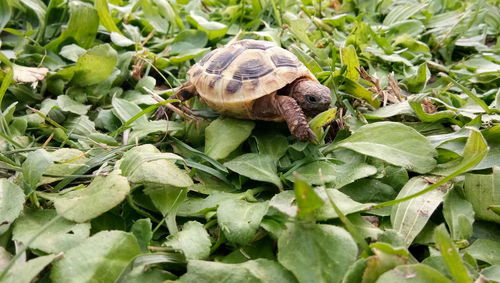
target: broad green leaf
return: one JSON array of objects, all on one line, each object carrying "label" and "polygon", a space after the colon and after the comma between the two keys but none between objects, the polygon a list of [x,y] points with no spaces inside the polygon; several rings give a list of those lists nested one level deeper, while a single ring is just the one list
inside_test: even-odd
[{"label": "broad green leaf", "polygon": [[331,108],[317,115],[312,119],[309,121],[309,125],[311,129],[316,135],[316,136],[321,137],[323,133],[322,128],[323,127],[328,124],[332,122],[335,118],[337,110],[337,108]]},{"label": "broad green leaf", "polygon": [[277,174],[277,161],[273,156],[254,153],[248,153],[235,158],[230,161],[223,163],[227,168],[239,174],[247,177],[254,180],[262,181],[271,183],[275,184],[278,188],[282,188],[282,184],[280,179]]},{"label": "broad green leaf", "polygon": [[347,148],[363,154],[381,159],[389,163],[397,166],[401,166],[408,170],[420,173],[425,173],[430,171],[435,168],[436,162],[433,157],[436,153],[434,149],[426,138],[412,128],[399,123],[391,122],[376,122],[378,123],[369,124],[361,127],[349,137],[343,140],[339,143],[328,146],[323,150],[327,152],[339,147]]},{"label": "broad green leaf", "polygon": [[380,276],[376,283],[395,283],[399,282],[422,283],[434,282],[439,283],[450,283],[452,282],[443,275],[436,270],[424,264],[413,264],[409,265],[402,265],[395,268],[385,273]]},{"label": "broad green leaf", "polygon": [[61,110],[70,112],[79,115],[86,115],[91,106],[89,105],[85,105],[74,100],[70,97],[66,95],[61,95],[57,97],[57,102]]},{"label": "broad green leaf", "polygon": [[[446,191],[449,186],[445,185],[445,187],[431,191],[423,195],[413,198],[410,200],[394,205],[391,212],[391,221],[393,228],[403,236],[406,246],[409,246],[424,227],[429,220],[432,214],[437,208],[443,200]],[[411,195],[420,191],[429,186],[428,181],[422,177],[414,177],[403,187],[396,198],[399,199]]]},{"label": "broad green leaf", "polygon": [[[113,109],[112,108],[113,114],[117,117],[124,123],[131,119],[143,110],[135,104],[124,99],[113,97],[112,101]],[[146,116],[142,115],[131,124],[131,126],[136,126],[148,123],[148,120]]]},{"label": "broad green leaf", "polygon": [[60,218],[53,223],[40,234],[39,233],[47,223],[57,216],[56,210],[47,210],[25,209],[23,215],[15,223],[13,231],[13,239],[20,242],[27,244],[32,238],[36,237],[35,240],[28,245],[29,248],[42,251],[46,253],[54,253],[65,252],[89,237],[90,233],[90,223],[75,223],[64,218]]},{"label": "broad green leaf", "polygon": [[384,242],[377,242],[370,245],[370,247],[374,255],[367,258],[366,264],[366,268],[363,273],[362,280],[361,282],[366,283],[371,283],[376,281],[378,277],[387,271],[392,269],[397,266],[407,264],[409,261],[409,252],[405,249],[401,248],[397,249]]},{"label": "broad green leaf", "polygon": [[231,243],[235,243],[241,245],[245,245],[253,239],[260,225],[262,219],[266,213],[268,208],[267,202],[259,202],[253,203],[242,200],[230,199],[220,203],[217,209],[217,220],[225,236]]},{"label": "broad green leaf", "polygon": [[125,47],[130,46],[135,44],[135,42],[120,33],[115,32],[111,32],[110,38],[113,43],[118,46]]},{"label": "broad green leaf", "polygon": [[493,174],[466,174],[463,192],[466,200],[472,204],[477,219],[485,220],[500,223],[500,216],[491,211],[488,206],[500,203],[500,167],[493,167]]},{"label": "broad green leaf", "polygon": [[488,280],[495,281],[500,281],[500,265],[494,265],[489,267],[488,267],[481,270],[481,275],[485,276]]},{"label": "broad green leaf", "polygon": [[[129,137],[129,143],[134,143],[139,140],[153,133],[157,133],[161,134],[174,132],[183,130],[184,128],[181,122],[176,121],[158,120],[142,122],[133,125],[133,130]],[[145,116],[140,116],[143,117]]]},{"label": "broad green leaf", "polygon": [[445,119],[450,119],[454,118],[457,114],[453,111],[449,110],[438,111],[434,113],[428,113],[424,110],[424,106],[422,104],[424,98],[426,98],[422,96],[420,97],[413,98],[408,100],[408,102],[410,106],[415,113],[418,118],[423,122],[434,122]]},{"label": "broad green leaf", "polygon": [[427,3],[411,3],[407,4],[401,4],[397,6],[392,7],[392,8],[389,12],[384,19],[383,24],[386,25],[390,25],[407,19],[417,13],[428,5]]},{"label": "broad green leaf", "polygon": [[202,16],[198,15],[196,11],[190,11],[188,18],[187,16],[188,21],[192,24],[198,29],[204,32],[208,35],[208,40],[213,40],[221,37],[225,35],[228,29],[227,25],[219,22],[213,21],[208,20]]},{"label": "broad green leaf", "polygon": [[408,101],[407,101],[402,102],[388,105],[366,113],[363,115],[368,119],[378,119],[387,118],[399,115],[405,115],[414,116],[415,114],[413,110],[410,106]]},{"label": "broad green leaf", "polygon": [[9,5],[7,0],[0,0],[0,31],[2,31],[9,20],[11,15],[11,10],[10,5]]},{"label": "broad green leaf", "polygon": [[454,244],[443,223],[434,230],[434,238],[443,258],[446,265],[451,275],[456,282],[463,283],[472,282],[472,281],[468,274],[465,266],[460,257],[458,250]]},{"label": "broad green leaf", "polygon": [[[364,163],[362,159],[357,158],[361,156],[356,156],[352,158],[352,162],[346,162],[342,164],[338,164],[328,161],[317,161],[310,163],[295,170],[296,174],[300,175],[303,180],[313,185],[332,184],[334,188],[340,188],[359,179],[373,175],[377,173],[376,167]],[[291,180],[292,176],[287,177],[287,179]]]},{"label": "broad green leaf", "polygon": [[291,273],[278,263],[272,260],[260,258],[261,259],[251,260],[238,264],[230,264],[210,261],[190,260],[187,266],[187,273],[180,277],[179,282],[183,283],[198,282],[210,283],[231,282],[267,283],[285,283],[296,282],[296,280]]},{"label": "broad green leaf", "polygon": [[20,187],[8,180],[3,177],[0,181],[0,235],[7,231],[10,226],[14,221],[20,214],[22,210],[25,199],[25,195]]},{"label": "broad green leaf", "polygon": [[[349,197],[336,189],[326,189],[326,193],[323,188],[314,189],[315,192],[325,204],[320,209],[316,210],[315,217],[316,220],[321,221],[339,217],[330,204],[329,203],[329,197],[325,194],[328,193],[342,212],[345,215],[369,209],[372,205],[369,203],[359,203],[353,200]],[[296,217],[298,212],[298,208],[294,192],[290,191],[284,191],[277,194],[271,199],[269,205],[281,212],[291,217]]]},{"label": "broad green leaf", "polygon": [[101,24],[110,32],[114,32],[120,34],[121,34],[121,31],[119,30],[110,14],[108,9],[108,5],[107,0],[96,0],[94,3],[95,8],[99,17],[100,23]]},{"label": "broad green leaf", "polygon": [[285,154],[288,149],[289,145],[286,136],[280,135],[273,133],[266,133],[264,134],[258,134],[255,136],[257,143],[258,150],[260,154],[268,155],[272,156],[277,159],[281,158]]},{"label": "broad green leaf", "polygon": [[58,54],[65,58],[74,62],[77,62],[79,57],[86,53],[85,49],[75,44],[71,44],[69,45],[65,45],[65,46],[61,48],[61,50]]},{"label": "broad green leaf", "polygon": [[[73,1],[69,3],[69,8],[70,18],[66,28],[58,38],[47,44],[46,48],[53,51],[58,51],[62,45],[67,41],[73,41],[83,48],[89,48],[93,45],[99,24],[99,17],[96,10],[91,6],[89,4],[78,1]],[[100,72],[99,68],[95,68],[95,72]]]},{"label": "broad green leaf", "polygon": [[412,76],[406,77],[403,83],[405,83],[407,87],[409,92],[414,93],[418,93],[424,89],[428,80],[429,80],[430,76],[431,75],[426,63],[422,63],[416,70],[416,73]]},{"label": "broad green leaf", "polygon": [[208,41],[208,37],[206,33],[202,31],[196,30],[184,30],[177,34],[174,40],[171,45],[171,51],[170,49],[171,54],[182,54],[194,49],[199,49],[205,47]]},{"label": "broad green leaf", "polygon": [[162,214],[165,218],[166,223],[170,233],[172,234],[178,232],[177,228],[176,217],[177,210],[180,205],[186,198],[188,190],[185,188],[173,187],[169,185],[162,185],[152,186],[148,185],[144,191],[150,198],[154,205]]},{"label": "broad green leaf", "polygon": [[472,205],[467,201],[460,197],[455,188],[445,196],[443,204],[443,214],[445,218],[447,224],[451,232],[451,235],[454,240],[460,240],[467,239],[472,236],[474,219],[474,211]]},{"label": "broad green leaf", "polygon": [[84,87],[97,84],[107,79],[113,72],[114,68],[117,63],[117,52],[108,44],[101,44],[103,45],[98,45],[90,49],[85,53],[79,57],[75,65],[62,70],[55,74],[52,78],[62,78],[66,80],[71,80],[75,85]]},{"label": "broad green leaf", "polygon": [[1,281],[4,283],[29,283],[34,281],[38,274],[56,258],[56,254],[51,254],[49,255],[37,257],[25,262],[16,262],[12,268],[7,272],[6,277]]},{"label": "broad green leaf", "polygon": [[108,211],[123,201],[130,192],[130,186],[126,178],[112,171],[107,177],[97,176],[86,188],[82,188],[58,194],[54,193],[38,193],[42,197],[53,201],[58,214],[62,215],[66,219],[78,222],[84,222],[94,218]]},{"label": "broad green leaf", "polygon": [[245,192],[236,194],[232,193],[220,192],[216,192],[211,194],[207,198],[192,197],[181,203],[178,211],[178,215],[183,217],[190,216],[203,216],[206,211],[213,210],[221,203],[227,200],[232,199],[243,199],[246,194]]},{"label": "broad green leaf", "polygon": [[176,280],[177,276],[160,268],[157,268],[159,264],[171,265],[185,264],[185,257],[180,253],[174,252],[164,253],[160,253],[148,253],[140,255],[134,258],[122,272],[119,277],[114,282],[118,283],[133,282],[145,282],[158,283],[167,282],[170,280]]},{"label": "broad green leaf", "polygon": [[500,242],[487,239],[477,239],[473,244],[464,250],[475,258],[475,259],[483,261],[492,265],[500,265]]},{"label": "broad green leaf", "polygon": [[299,282],[340,282],[348,268],[355,260],[357,256],[357,247],[351,236],[343,229],[332,225],[318,224],[308,224],[294,223],[289,226],[287,230],[282,233],[278,240],[278,261],[295,275]]},{"label": "broad green leaf", "polygon": [[210,123],[210,124],[205,131],[205,153],[210,157],[217,160],[226,158],[229,154],[239,147],[250,135],[255,125],[255,123],[251,121],[228,118],[219,118]]},{"label": "broad green leaf", "polygon": [[142,253],[146,253],[149,251],[148,248],[153,237],[152,226],[151,220],[148,218],[144,218],[138,220],[134,222],[131,228],[131,232],[133,233],[136,238],[139,245]]},{"label": "broad green leaf", "polygon": [[345,77],[338,76],[336,80],[342,80],[343,84],[341,85],[340,89],[351,95],[355,97],[366,101],[371,105],[377,109],[380,105],[380,101],[376,98],[375,98],[374,94],[366,89],[361,85],[357,82]]},{"label": "broad green leaf", "polygon": [[210,253],[211,244],[209,235],[206,231],[202,224],[196,221],[189,221],[183,225],[183,227],[181,231],[169,236],[166,242],[163,243],[164,246],[168,246],[177,249],[182,250],[187,259],[204,259],[208,257]]},{"label": "broad green leaf", "polygon": [[316,60],[307,54],[301,49],[295,45],[291,45],[288,49],[297,56],[300,61],[313,73],[318,73],[322,71],[321,67]]},{"label": "broad green leaf", "polygon": [[73,248],[65,252],[64,257],[53,265],[50,277],[55,283],[62,282],[112,282],[117,279],[121,272],[134,257],[140,254],[140,248],[135,238],[132,234],[121,231],[102,231],[92,236]]},{"label": "broad green leaf", "polygon": [[346,77],[347,78],[355,82],[359,80],[360,75],[358,71],[360,69],[360,65],[358,57],[356,53],[356,50],[353,45],[348,45],[350,46],[343,47],[341,50],[341,54],[342,64],[346,66],[347,67],[345,75]]},{"label": "broad green leaf", "polygon": [[177,187],[188,187],[194,184],[191,178],[185,170],[179,168],[174,162],[176,160],[182,160],[181,156],[171,153],[160,153],[157,148],[150,144],[145,144],[133,148],[124,154],[123,158],[121,161],[120,168],[129,181],[133,183],[144,184],[169,185]]},{"label": "broad green leaf", "polygon": [[29,153],[26,159],[22,165],[22,169],[24,182],[26,186],[27,192],[31,192],[35,190],[39,181],[41,180],[42,176],[49,166],[53,165],[53,157],[46,151],[42,149],[39,149],[30,153]]},{"label": "broad green leaf", "polygon": [[310,221],[314,222],[314,215],[317,210],[321,208],[324,204],[323,200],[316,194],[312,187],[300,179],[298,176],[295,180],[294,185],[295,201],[297,204],[297,213],[296,217],[300,220]]}]

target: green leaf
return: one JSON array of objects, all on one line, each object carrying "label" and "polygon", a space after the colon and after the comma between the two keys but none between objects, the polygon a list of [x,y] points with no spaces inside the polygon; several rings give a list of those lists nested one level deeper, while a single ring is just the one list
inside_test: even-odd
[{"label": "green leaf", "polygon": [[436,270],[424,264],[413,264],[409,265],[402,265],[395,268],[381,275],[375,283],[395,283],[399,282],[422,283],[434,282],[439,283],[451,283],[451,281],[441,274]]},{"label": "green leaf", "polygon": [[300,61],[314,74],[323,71],[321,67],[316,60],[307,54],[301,49],[297,46],[292,44],[288,49],[296,56],[297,56]]},{"label": "green leaf", "polygon": [[337,110],[337,108],[331,108],[315,116],[314,118],[309,121],[309,125],[311,129],[316,135],[316,136],[321,137],[323,133],[322,128],[323,127],[331,123],[335,118]]},{"label": "green leaf", "polygon": [[[359,179],[373,175],[377,173],[376,167],[367,164],[363,162],[363,158],[359,155],[353,157],[351,162],[346,162],[342,164],[337,164],[327,161],[317,161],[310,163],[295,170],[296,174],[300,175],[302,179],[308,183],[315,185],[332,184],[334,188],[340,188]],[[286,178],[292,180],[292,175]]]},{"label": "green leaf", "polygon": [[46,151],[42,149],[39,149],[30,153],[29,153],[26,159],[22,165],[23,178],[25,183],[27,187],[28,192],[34,191],[43,174],[47,169],[47,168],[53,164],[53,157]]},{"label": "green leaf", "polygon": [[117,52],[108,44],[101,44],[103,45],[98,45],[90,49],[78,58],[75,66],[68,67],[60,71],[50,78],[54,79],[57,78],[62,78],[66,80],[71,80],[76,86],[88,86],[97,84],[107,79],[112,73],[117,62]]},{"label": "green leaf", "polygon": [[61,110],[70,112],[79,115],[86,115],[91,106],[89,105],[85,105],[74,100],[68,96],[66,95],[61,95],[57,97],[57,102]]},{"label": "green leaf", "polygon": [[21,188],[7,179],[3,178],[0,181],[0,235],[7,231],[11,224],[20,214],[23,208],[23,205],[25,200],[25,196]]},{"label": "green leaf", "polygon": [[[124,99],[113,97],[112,101],[113,109],[112,108],[113,114],[117,117],[124,123],[130,120],[136,115],[142,111],[140,107],[135,104]],[[132,122],[131,126],[146,124],[148,120],[146,116],[143,115],[139,117],[133,122]]]},{"label": "green leaf", "polygon": [[96,0],[94,3],[95,8],[99,17],[100,22],[107,30],[111,32],[115,32],[119,34],[121,34],[121,32],[115,23],[109,12],[107,0]]},{"label": "green leaf", "polygon": [[121,162],[120,168],[129,181],[133,183],[144,184],[170,185],[177,187],[188,187],[193,185],[193,181],[186,171],[176,166],[173,160],[182,160],[181,156],[171,153],[160,153],[157,148],[150,144],[145,144],[133,148],[126,152]]},{"label": "green leaf", "polygon": [[324,203],[320,197],[315,193],[311,186],[306,183],[300,179],[301,178],[296,176],[294,186],[295,200],[297,204],[298,211],[296,216],[299,220],[303,220],[314,221],[314,215],[316,211],[324,205]]},{"label": "green leaf", "polygon": [[431,75],[426,63],[423,63],[416,69],[416,73],[412,76],[407,76],[403,82],[407,87],[409,92],[414,93],[418,93],[424,89]]},{"label": "green leaf", "polygon": [[268,155],[272,156],[277,159],[281,158],[287,152],[289,145],[286,137],[282,135],[278,135],[274,133],[267,133],[263,134],[258,134],[255,136],[257,143],[258,150],[260,154]]},{"label": "green leaf", "polygon": [[409,260],[409,252],[405,249],[401,248],[397,249],[384,242],[377,242],[370,245],[371,250],[373,251],[374,255],[367,258],[366,264],[366,268],[363,273],[362,280],[363,283],[368,283],[375,282],[378,278],[381,275],[387,271],[392,269],[397,266],[407,264]]},{"label": "green leaf", "polygon": [[162,244],[165,246],[173,247],[171,248],[182,250],[187,259],[204,259],[208,257],[210,253],[211,242],[208,234],[202,224],[196,221],[189,221],[183,225],[183,229],[179,232],[168,237],[166,242]]},{"label": "green leaf", "polygon": [[388,105],[366,113],[363,115],[368,119],[379,119],[391,117],[399,115],[405,115],[414,116],[415,114],[413,110],[410,106],[408,100],[403,102]]},{"label": "green leaf", "polygon": [[483,261],[492,265],[500,265],[500,242],[487,239],[477,239],[473,244],[464,250],[475,258],[475,259]]},{"label": "green leaf", "polygon": [[371,105],[376,108],[380,107],[380,100],[376,99],[373,93],[366,89],[361,85],[357,82],[350,79],[346,77],[339,76],[338,75],[337,80],[342,80],[343,84],[341,85],[340,89],[353,96],[366,101]]},{"label": "green leaf", "polygon": [[469,201],[472,205],[477,219],[485,220],[500,223],[500,216],[491,211],[488,206],[500,203],[500,167],[493,167],[493,174],[465,174],[465,181],[463,191],[465,199]]},{"label": "green leaf", "polygon": [[34,249],[42,251],[46,253],[54,253],[65,252],[89,237],[90,233],[90,223],[84,223],[78,224],[60,217],[40,234],[40,232],[57,214],[55,210],[47,210],[25,209],[23,215],[15,223],[13,231],[13,239],[26,244],[35,236],[35,240],[28,245],[29,249]]},{"label": "green leaf", "polygon": [[[391,221],[393,228],[403,236],[406,246],[409,246],[424,227],[429,220],[433,212],[435,211],[442,201],[447,189],[446,186],[443,188],[431,191],[425,194],[404,202],[396,204],[392,209],[391,214]],[[403,187],[396,198],[399,199],[423,190],[429,185],[428,181],[422,177],[414,177]]]},{"label": "green leaf", "polygon": [[7,1],[8,0],[0,0],[0,31],[2,31],[7,23],[8,23],[11,15],[11,10],[10,6]]},{"label": "green leaf", "polygon": [[232,193],[220,192],[214,192],[205,198],[193,197],[187,199],[186,201],[182,202],[178,210],[178,216],[203,216],[205,212],[209,210],[214,210],[221,203],[226,200],[231,199],[243,199],[246,194],[245,192],[237,194]]},{"label": "green leaf", "polygon": [[254,238],[261,221],[267,211],[268,207],[267,202],[263,202],[251,203],[243,200],[231,199],[220,203],[217,209],[217,220],[225,236],[231,243],[235,243],[241,245],[245,245],[251,241]]},{"label": "green leaf", "polygon": [[454,118],[457,114],[453,111],[449,110],[438,111],[434,113],[428,113],[424,110],[424,106],[422,104],[423,100],[426,96],[417,96],[417,97],[409,99],[409,101],[408,102],[411,108],[415,113],[418,118],[423,122],[434,122],[445,119],[450,119]]},{"label": "green leaf", "polygon": [[348,45],[350,46],[343,47],[341,50],[341,54],[342,64],[346,66],[347,67],[345,75],[345,77],[355,82],[359,80],[360,75],[358,71],[360,69],[360,65],[358,57],[356,53],[356,48],[352,45]]},{"label": "green leaf", "polygon": [[239,156],[232,160],[225,163],[224,164],[227,168],[239,174],[247,177],[254,180],[262,181],[271,183],[275,184],[278,188],[282,188],[282,184],[280,179],[277,174],[277,160],[272,156],[254,153],[247,153]]},{"label": "green leaf", "polygon": [[278,263],[271,260],[261,258],[259,259],[246,261],[239,264],[231,264],[216,262],[193,260],[189,260],[187,267],[187,273],[180,278],[179,282],[183,283],[198,282],[208,283],[231,282],[272,283],[285,283],[296,282],[296,280],[291,273]]},{"label": "green leaf", "polygon": [[208,40],[213,40],[221,37],[225,35],[228,29],[227,25],[219,22],[213,21],[208,20],[202,16],[198,15],[196,11],[192,10],[187,17],[188,21],[192,24],[198,29],[204,32],[208,35]]},{"label": "green leaf", "polygon": [[[372,205],[369,203],[359,203],[353,200],[348,196],[336,189],[325,189],[319,188],[314,190],[315,192],[326,205],[324,205],[315,212],[315,220],[321,221],[339,217],[338,215],[329,203],[329,199],[326,193],[328,193],[335,202],[340,210],[345,215],[369,209]],[[271,199],[269,205],[281,212],[291,217],[296,217],[298,212],[298,208],[294,192],[290,191],[284,191],[277,194]]]},{"label": "green leaf", "polygon": [[188,190],[184,188],[173,187],[168,185],[158,186],[152,186],[148,185],[144,191],[150,198],[154,205],[162,214],[165,218],[166,223],[170,233],[174,233],[178,232],[176,220],[177,209],[186,198]]},{"label": "green leaf", "polygon": [[439,249],[442,255],[446,265],[451,275],[456,282],[463,283],[472,282],[472,281],[467,272],[467,270],[459,255],[458,250],[454,244],[443,223],[441,225],[435,228],[434,233],[434,238]]},{"label": "green leaf", "polygon": [[84,222],[94,218],[108,211],[123,201],[130,191],[130,186],[126,178],[113,172],[106,177],[98,176],[90,183],[88,187],[60,193],[61,194],[51,193],[37,193],[42,197],[53,201],[58,214],[70,220],[78,222]]},{"label": "green leaf", "polygon": [[473,207],[470,203],[459,196],[459,195],[454,188],[445,196],[443,206],[443,214],[445,218],[447,224],[451,232],[452,238],[455,240],[459,240],[468,239],[473,234],[474,212]]},{"label": "green leaf", "polygon": [[205,131],[205,153],[210,157],[217,160],[225,158],[242,144],[250,135],[255,125],[255,123],[251,121],[228,118],[219,118],[210,123],[210,124]]},{"label": "green leaf", "polygon": [[[68,41],[74,41],[80,46],[86,49],[91,47],[93,45],[99,24],[99,17],[96,10],[91,6],[89,4],[78,1],[73,1],[69,3],[70,19],[67,25],[67,27],[58,38],[47,44],[46,48],[53,51],[58,51],[61,45]],[[100,72],[99,68],[95,68],[96,72]]]},{"label": "green leaf", "polygon": [[25,262],[17,262],[8,272],[5,278],[1,281],[4,283],[28,283],[33,282],[39,273],[56,258],[56,255],[52,254],[49,255],[37,257]]},{"label": "green leaf", "polygon": [[66,252],[63,258],[54,264],[50,277],[55,283],[62,282],[112,282],[117,279],[121,272],[134,257],[140,254],[140,249],[135,238],[132,234],[121,231],[102,231],[85,240],[81,244]]},{"label": "green leaf", "polygon": [[283,266],[291,271],[297,278],[299,282],[340,282],[348,268],[355,260],[357,256],[357,247],[351,236],[343,229],[332,225],[318,224],[306,224],[294,223],[288,227],[288,229],[282,233],[278,240],[278,260]]},{"label": "green leaf", "polygon": [[205,47],[208,41],[208,37],[206,33],[202,31],[196,30],[185,30],[178,33],[173,41],[171,45],[171,51],[170,49],[171,54],[182,54],[188,51]]},{"label": "green leaf", "polygon": [[432,173],[438,175],[444,175],[442,176],[450,175],[456,172],[465,172],[472,169],[479,164],[481,160],[485,157],[488,151],[488,146],[486,141],[482,134],[478,130],[471,128],[469,138],[468,138],[461,158],[444,164],[440,164]]},{"label": "green leaf", "polygon": [[404,167],[406,169],[420,173],[425,173],[430,171],[435,167],[436,163],[434,157],[436,153],[434,149],[428,140],[414,129],[399,123],[391,122],[378,122],[371,124],[365,125],[361,127],[349,137],[343,140],[339,143],[328,146],[323,150],[327,152],[336,148],[341,147],[347,148],[363,154],[381,159],[391,164]]},{"label": "green leaf", "polygon": [[151,220],[148,218],[143,218],[145,219],[140,219],[134,222],[134,223],[131,228],[131,232],[133,233],[136,238],[141,249],[142,254],[143,253],[147,253],[149,251],[148,248],[153,237],[152,226]]}]

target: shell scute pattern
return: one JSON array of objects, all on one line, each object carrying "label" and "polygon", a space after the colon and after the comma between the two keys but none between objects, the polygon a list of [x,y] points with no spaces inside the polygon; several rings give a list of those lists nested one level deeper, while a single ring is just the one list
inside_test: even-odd
[{"label": "shell scute pattern", "polygon": [[300,77],[307,77],[316,80],[307,68],[290,52],[277,46],[271,42],[251,40],[241,40],[210,52],[189,70],[190,81],[194,84],[201,98],[211,107],[221,113],[246,118],[250,117],[251,106],[256,99],[268,95],[273,95],[278,90]]}]

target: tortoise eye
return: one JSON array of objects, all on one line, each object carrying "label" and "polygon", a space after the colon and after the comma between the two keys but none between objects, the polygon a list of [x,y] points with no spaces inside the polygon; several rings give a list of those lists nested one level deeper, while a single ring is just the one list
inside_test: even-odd
[{"label": "tortoise eye", "polygon": [[313,96],[307,95],[305,98],[308,103],[315,103],[317,102],[317,98]]}]

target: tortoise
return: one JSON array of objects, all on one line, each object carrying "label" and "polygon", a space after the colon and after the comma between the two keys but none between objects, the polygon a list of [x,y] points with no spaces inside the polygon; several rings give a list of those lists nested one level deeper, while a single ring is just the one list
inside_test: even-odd
[{"label": "tortoise", "polygon": [[329,108],[331,97],[329,88],[321,85],[311,72],[298,59],[295,55],[269,41],[245,39],[234,42],[210,52],[188,70],[189,80],[176,91],[177,97],[181,100],[186,100],[198,94],[202,101],[221,114],[237,118],[280,122],[285,120],[291,133],[300,141],[311,141],[316,140],[315,134],[309,127],[305,117],[315,115]]}]

